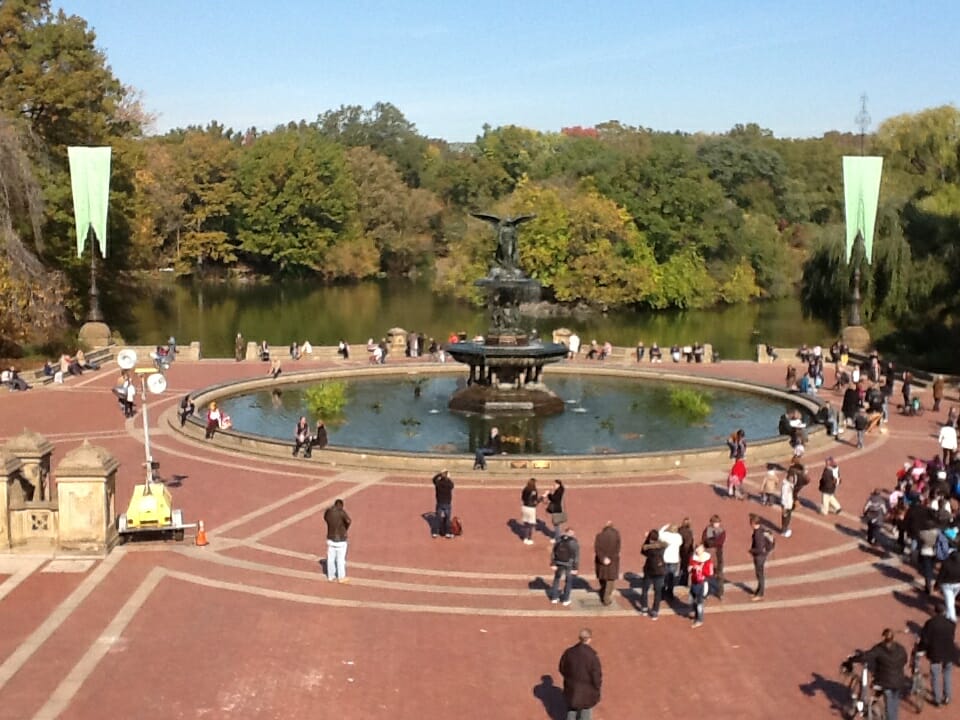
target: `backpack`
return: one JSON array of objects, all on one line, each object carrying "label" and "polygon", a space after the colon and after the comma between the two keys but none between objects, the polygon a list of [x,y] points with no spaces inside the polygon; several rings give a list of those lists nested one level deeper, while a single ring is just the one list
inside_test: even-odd
[{"label": "backpack", "polygon": [[573,558],[573,551],[571,546],[569,537],[563,535],[555,546],[553,556],[554,564],[569,564]]},{"label": "backpack", "polygon": [[450,522],[450,532],[455,536],[461,536],[463,532],[462,523],[458,516],[453,516]]},{"label": "backpack", "polygon": [[942,561],[946,560],[954,550],[948,536],[942,531],[940,531],[937,536],[934,548],[934,553],[937,560]]},{"label": "backpack", "polygon": [[775,549],[776,541],[776,537],[772,532],[768,531],[764,531],[763,534],[765,543],[766,553],[768,554],[772,553]]},{"label": "backpack", "polygon": [[881,522],[884,518],[886,514],[886,507],[882,500],[874,500],[872,497],[868,502],[863,516],[868,520],[874,522]]}]

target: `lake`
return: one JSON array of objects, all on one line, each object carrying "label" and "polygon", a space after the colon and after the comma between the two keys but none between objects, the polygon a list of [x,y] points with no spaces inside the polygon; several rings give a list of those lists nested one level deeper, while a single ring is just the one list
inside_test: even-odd
[{"label": "lake", "polygon": [[[446,340],[450,332],[464,331],[470,336],[487,331],[487,311],[433,292],[426,281],[392,279],[330,286],[301,281],[251,285],[221,283],[159,282],[138,286],[135,296],[126,298],[122,307],[106,308],[108,324],[120,331],[128,343],[140,345],[165,343],[171,334],[182,344],[199,339],[205,357],[232,356],[237,331],[248,340],[281,345],[308,340],[315,345],[335,345],[341,337],[355,346],[364,345],[369,337],[382,338],[390,328],[399,327]],[[549,338],[553,330],[563,326],[576,331],[587,344],[591,339],[631,347],[641,340],[649,347],[656,340],[662,347],[674,344],[712,343],[723,359],[753,359],[759,341],[786,347],[826,342],[834,335],[823,322],[804,318],[796,298],[701,310],[671,311],[619,311],[602,314],[528,319],[542,337]]]}]

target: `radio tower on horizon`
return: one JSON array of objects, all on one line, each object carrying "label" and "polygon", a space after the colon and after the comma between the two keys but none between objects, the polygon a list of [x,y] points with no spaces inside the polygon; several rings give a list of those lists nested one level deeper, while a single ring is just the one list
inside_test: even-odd
[{"label": "radio tower on horizon", "polygon": [[868,96],[864,93],[860,96],[861,106],[860,111],[854,119],[860,131],[860,153],[862,157],[865,152],[865,136],[871,122],[871,118],[867,110],[867,104]]}]

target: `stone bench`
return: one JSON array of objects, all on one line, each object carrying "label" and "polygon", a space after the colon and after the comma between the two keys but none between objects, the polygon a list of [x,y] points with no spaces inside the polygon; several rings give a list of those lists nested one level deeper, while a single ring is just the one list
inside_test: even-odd
[{"label": "stone bench", "polygon": [[[116,349],[113,345],[86,353],[86,360],[99,366],[113,359]],[[44,374],[42,367],[28,372],[25,378],[30,385],[46,385],[54,382],[54,376],[48,376]],[[72,376],[68,374],[63,379],[64,383]],[[55,367],[59,368],[58,363]]]}]

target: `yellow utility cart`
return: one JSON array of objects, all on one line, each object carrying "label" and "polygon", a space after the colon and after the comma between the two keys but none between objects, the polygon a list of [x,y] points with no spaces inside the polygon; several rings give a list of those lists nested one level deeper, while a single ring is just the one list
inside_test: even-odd
[{"label": "yellow utility cart", "polygon": [[[126,512],[117,517],[117,527],[121,542],[125,542],[133,535],[151,533],[179,541],[183,540],[186,528],[195,528],[197,524],[184,524],[182,511],[174,508],[171,494],[158,475],[159,463],[153,460],[150,447],[147,390],[154,394],[161,394],[166,388],[166,379],[156,368],[139,368],[134,371],[141,381],[141,409],[144,433],[146,479],[144,483],[134,486],[132,496]],[[118,357],[121,367],[132,370],[137,357],[128,355],[123,358]],[[128,363],[129,368],[123,366]]]}]

